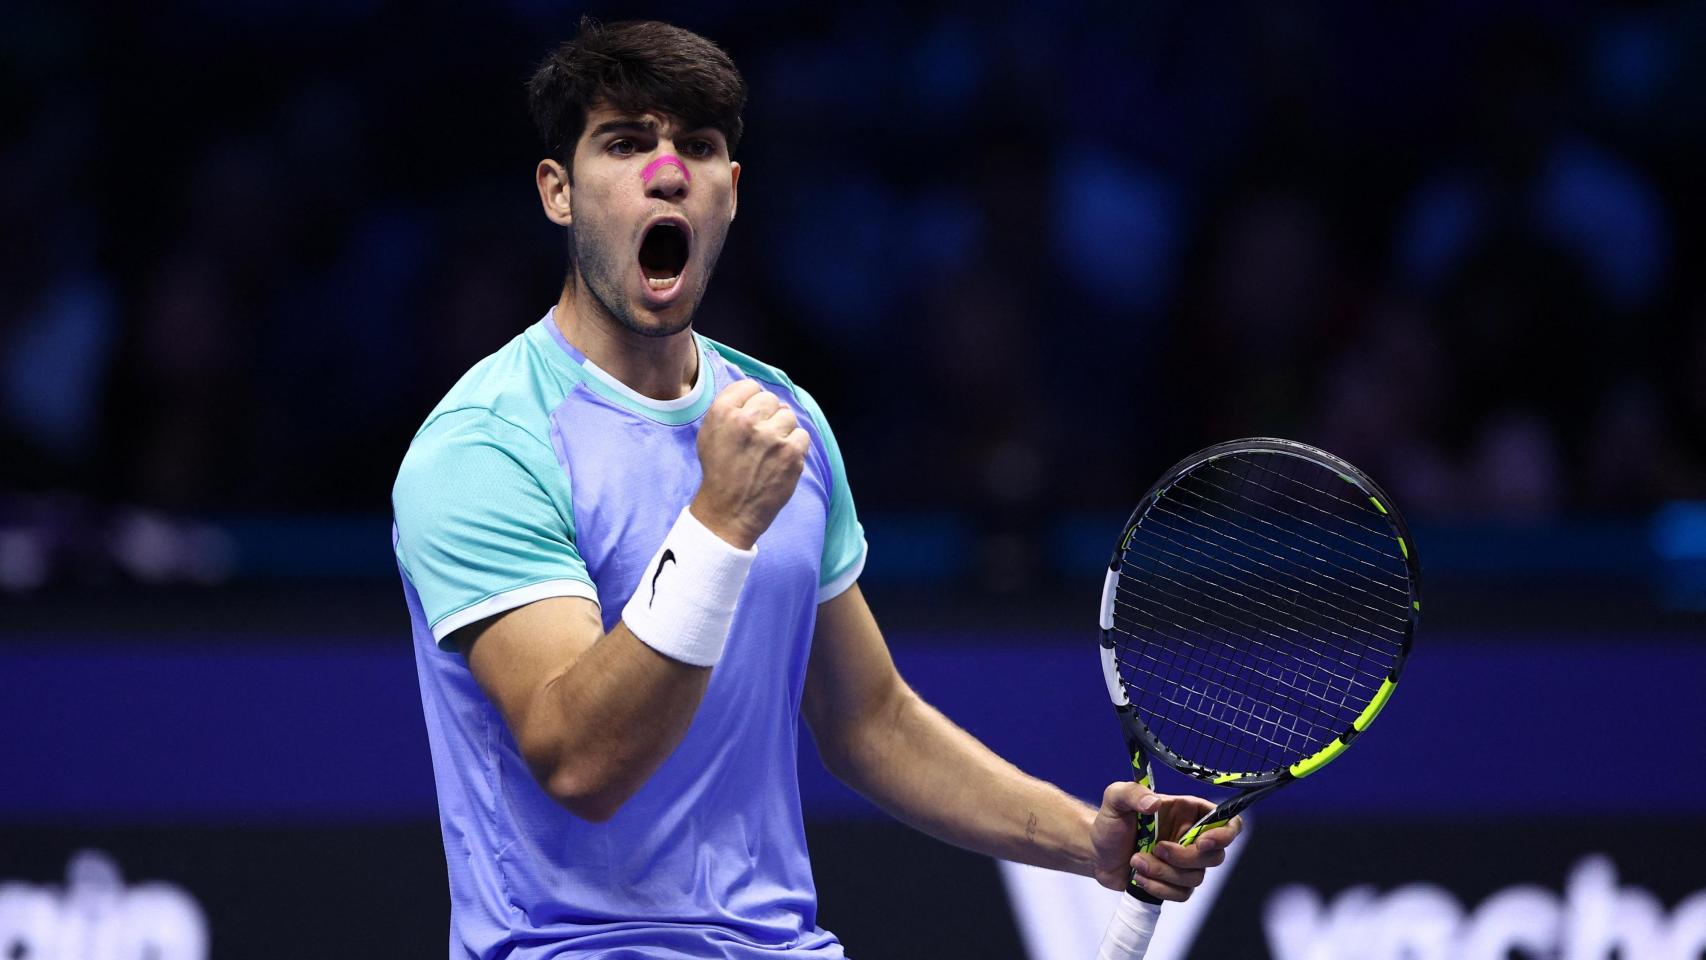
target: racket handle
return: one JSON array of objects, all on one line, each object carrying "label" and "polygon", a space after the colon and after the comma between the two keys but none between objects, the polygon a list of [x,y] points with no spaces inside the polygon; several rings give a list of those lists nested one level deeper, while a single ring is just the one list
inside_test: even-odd
[{"label": "racket handle", "polygon": [[1142,960],[1152,937],[1161,908],[1159,903],[1152,903],[1127,895],[1119,898],[1120,902],[1110,920],[1097,955],[1097,960]]}]

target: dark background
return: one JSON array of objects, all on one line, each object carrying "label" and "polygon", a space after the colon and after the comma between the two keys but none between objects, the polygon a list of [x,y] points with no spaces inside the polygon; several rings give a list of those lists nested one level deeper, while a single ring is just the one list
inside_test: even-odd
[{"label": "dark background", "polygon": [[[765,3],[603,7],[251,1],[9,8],[0,31],[0,858],[0,879],[59,889],[74,850],[107,849],[128,881],[171,881],[201,900],[219,956],[366,955],[381,941],[405,955],[442,949],[447,899],[404,611],[387,540],[389,485],[415,427],[461,372],[544,314],[564,271],[563,238],[538,212],[522,82],[581,15],[667,18],[724,44],[750,81],[741,211],[697,327],[786,370],[819,398],[838,434],[872,554],[863,582],[909,680],[1005,755],[1087,797],[1119,774],[1118,742],[1090,659],[1091,610],[1110,537],[1151,478],[1191,449],[1236,436],[1282,435],[1333,449],[1379,479],[1412,521],[1430,598],[1410,678],[1370,741],[1288,802],[1276,798],[1198,941],[1197,956],[1263,955],[1262,909],[1280,886],[1438,885],[1468,909],[1520,882],[1565,895],[1572,865],[1597,851],[1676,916],[1699,879],[1706,811],[1697,764],[1706,579],[1706,273],[1706,3],[1543,3],[1134,5],[881,4],[807,10]],[[995,867],[907,832],[827,780],[808,751],[802,762],[824,917],[862,956],[1001,955],[1019,950]]]}]

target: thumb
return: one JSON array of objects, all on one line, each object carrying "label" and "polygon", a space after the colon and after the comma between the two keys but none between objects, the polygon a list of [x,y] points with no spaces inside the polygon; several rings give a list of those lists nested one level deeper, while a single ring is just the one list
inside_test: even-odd
[{"label": "thumb", "polygon": [[1104,810],[1117,816],[1132,812],[1146,814],[1151,813],[1158,809],[1163,802],[1171,798],[1166,795],[1159,794],[1143,784],[1131,781],[1110,784],[1104,793],[1103,804]]}]

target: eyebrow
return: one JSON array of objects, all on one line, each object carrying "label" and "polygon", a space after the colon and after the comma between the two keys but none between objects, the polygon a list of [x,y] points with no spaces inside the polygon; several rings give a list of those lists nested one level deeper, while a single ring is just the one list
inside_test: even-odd
[{"label": "eyebrow", "polygon": [[[621,118],[604,122],[596,126],[588,135],[588,139],[595,139],[609,133],[644,131],[656,134],[660,126],[652,117],[639,117],[637,118]],[[705,126],[680,131],[675,136],[685,136],[716,128]]]},{"label": "eyebrow", "polygon": [[623,118],[604,122],[598,125],[589,136],[595,138],[611,132],[624,131],[639,131],[656,132],[658,128],[657,122],[650,118]]}]

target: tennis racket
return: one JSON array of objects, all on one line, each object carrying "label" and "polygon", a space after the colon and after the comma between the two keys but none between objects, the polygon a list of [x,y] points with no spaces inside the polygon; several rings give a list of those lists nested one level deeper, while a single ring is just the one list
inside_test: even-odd
[{"label": "tennis racket", "polygon": [[[1420,568],[1408,528],[1388,496],[1359,469],[1324,451],[1284,439],[1252,438],[1210,446],[1178,462],[1145,494],[1120,532],[1105,578],[1099,609],[1100,651],[1104,676],[1138,781],[1153,788],[1152,758],[1195,780],[1239,791],[1190,827],[1178,841],[1186,845],[1277,789],[1319,771],[1362,735],[1388,701],[1410,650],[1420,607]],[[1161,909],[1133,878],[1105,934],[1099,960],[1134,960],[1143,956]],[[1155,816],[1138,816],[1137,849],[1148,853],[1158,841]]]}]

